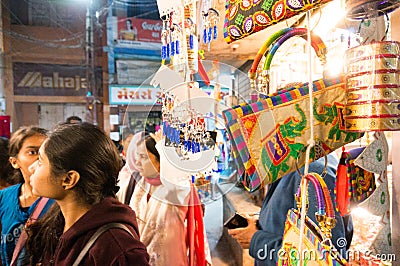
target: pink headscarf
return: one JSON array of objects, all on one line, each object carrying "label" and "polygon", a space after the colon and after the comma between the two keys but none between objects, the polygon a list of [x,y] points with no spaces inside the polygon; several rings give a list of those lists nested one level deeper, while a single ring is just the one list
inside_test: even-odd
[{"label": "pink headscarf", "polygon": [[[129,171],[129,175],[136,171],[139,171],[138,168],[136,161],[137,144],[144,136],[145,131],[140,131],[133,136],[131,141],[128,147],[126,157],[125,171],[127,170]],[[160,177],[159,176],[155,178],[149,178],[145,177],[145,181],[150,184],[156,186],[160,185],[161,183]]]},{"label": "pink headscarf", "polygon": [[137,133],[133,136],[131,141],[128,147],[126,157],[126,162],[125,164],[119,173],[118,179],[119,181],[119,185],[123,187],[128,185],[130,179],[133,172],[138,172],[138,169],[135,158],[136,158],[137,144],[144,134],[144,131],[142,131]]},{"label": "pink headscarf", "polygon": [[120,189],[117,194],[118,199],[122,202],[125,202],[126,195],[130,180],[133,172],[138,172],[138,169],[135,158],[136,158],[137,144],[144,134],[144,131],[142,131],[137,133],[133,136],[131,141],[128,147],[126,157],[126,162],[125,164],[119,173],[118,178],[118,185]]},{"label": "pink headscarf", "polygon": [[144,131],[140,131],[133,136],[127,150],[126,157],[126,165],[131,173],[137,171],[138,171],[138,167],[136,163],[137,143],[142,139],[144,135]]}]

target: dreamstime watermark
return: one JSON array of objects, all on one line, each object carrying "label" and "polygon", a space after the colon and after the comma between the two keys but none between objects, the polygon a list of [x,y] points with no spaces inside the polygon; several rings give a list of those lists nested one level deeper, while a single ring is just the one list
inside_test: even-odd
[{"label": "dreamstime watermark", "polygon": [[301,252],[297,249],[292,247],[281,248],[278,250],[274,248],[269,248],[267,244],[266,244],[256,252],[255,257],[258,260],[267,260],[276,261],[277,259],[285,261],[289,260],[290,261],[322,261],[326,260],[329,256],[335,259],[342,258],[346,260],[357,261],[373,261],[379,259],[379,260],[391,262],[396,261],[396,254],[376,254],[369,250],[346,250],[347,242],[345,238],[338,238],[337,241],[337,248],[333,245],[331,249],[326,249],[321,251],[314,249],[303,248]]}]

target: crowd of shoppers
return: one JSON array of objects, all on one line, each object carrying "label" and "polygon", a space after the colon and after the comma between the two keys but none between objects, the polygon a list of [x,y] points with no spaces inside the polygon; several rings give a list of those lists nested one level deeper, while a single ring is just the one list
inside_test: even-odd
[{"label": "crowd of shoppers", "polygon": [[[169,171],[172,176],[160,176],[162,166],[171,168],[161,150],[163,139],[161,131],[150,135],[140,132],[133,136],[122,158],[114,142],[97,126],[74,119],[70,119],[50,132],[38,127],[22,127],[13,134],[10,140],[1,139],[0,145],[6,155],[2,157],[1,178],[4,189],[0,190],[0,212],[2,240],[1,247],[2,265],[200,265],[211,265],[210,257],[206,258],[207,248],[206,240],[202,245],[190,245],[190,239],[194,237],[190,225],[193,218],[190,214],[191,191],[189,179],[186,185],[178,186],[170,180],[183,180],[179,171]],[[265,198],[258,223],[250,221],[248,227],[228,231],[254,257],[257,265],[276,265],[277,257],[259,258],[257,251],[266,245],[280,249],[287,211],[294,206],[294,195],[300,183],[300,175],[292,173],[271,185]],[[346,225],[337,214],[337,225],[333,231],[333,243],[346,235]],[[332,193],[334,185],[335,158],[329,158],[328,173],[325,179]],[[29,219],[41,199],[48,199],[36,222]],[[320,172],[324,164],[322,159],[310,164],[310,171]],[[200,247],[201,251],[194,260],[189,254]],[[314,211],[314,198],[310,197],[310,213]]]}]

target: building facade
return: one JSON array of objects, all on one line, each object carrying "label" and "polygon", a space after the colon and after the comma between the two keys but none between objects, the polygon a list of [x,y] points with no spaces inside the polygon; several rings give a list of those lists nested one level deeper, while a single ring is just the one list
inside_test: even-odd
[{"label": "building facade", "polygon": [[12,1],[2,1],[1,10],[0,40],[1,52],[1,79],[0,95],[4,102],[3,114],[10,116],[11,132],[24,125],[38,125],[45,128],[50,129],[56,124],[64,121],[68,116],[75,115],[80,117],[85,121],[96,123],[103,127],[103,115],[104,91],[107,87],[103,83],[103,75],[104,53],[102,47],[102,40],[104,35],[98,34],[102,32],[106,25],[94,17],[93,12],[86,12],[98,9],[95,5],[103,5],[98,2],[90,6],[84,1],[70,1],[14,0]]}]

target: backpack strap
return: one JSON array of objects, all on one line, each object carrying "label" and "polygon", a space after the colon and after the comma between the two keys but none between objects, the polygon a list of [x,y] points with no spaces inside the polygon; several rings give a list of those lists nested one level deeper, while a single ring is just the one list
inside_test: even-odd
[{"label": "backpack strap", "polygon": [[17,264],[17,261],[20,253],[23,248],[24,247],[28,237],[25,228],[36,221],[37,220],[44,209],[46,205],[49,200],[49,198],[41,197],[30,216],[26,222],[23,230],[22,231],[20,236],[15,247],[10,265],[14,266],[15,265]]},{"label": "backpack strap", "polygon": [[127,227],[127,226],[121,223],[110,223],[104,225],[97,229],[97,230],[93,235],[88,241],[82,250],[73,264],[73,266],[78,266],[89,250],[93,245],[98,238],[106,231],[112,228],[118,228],[123,230],[127,232],[135,239],[137,239],[137,238]]}]

